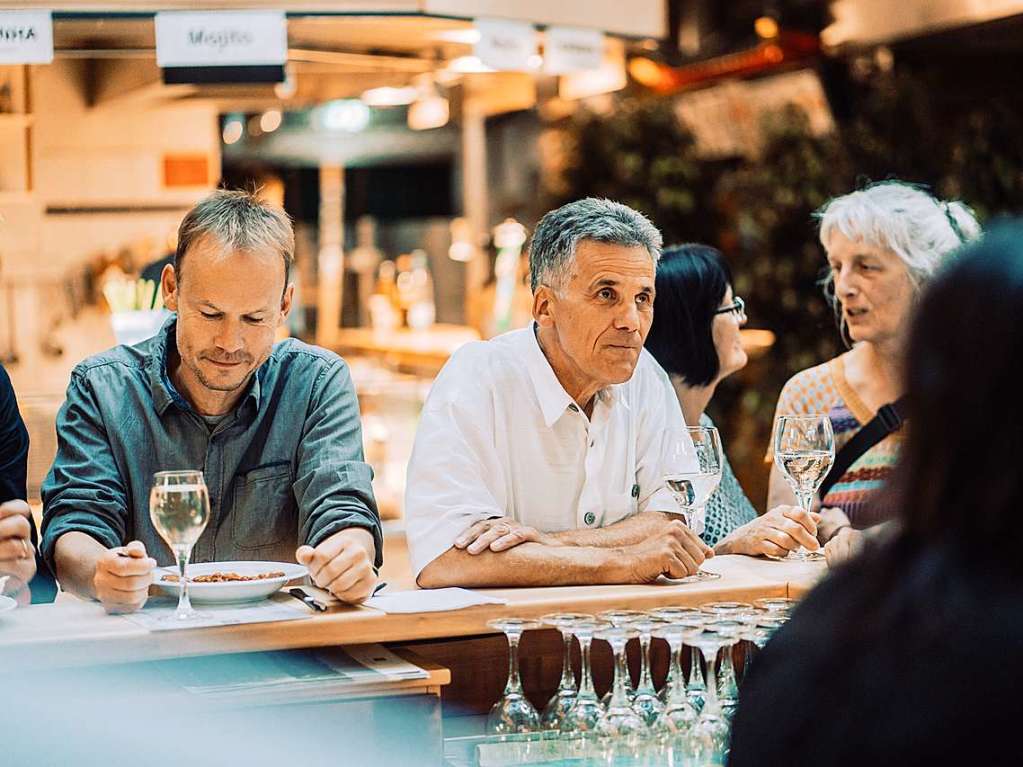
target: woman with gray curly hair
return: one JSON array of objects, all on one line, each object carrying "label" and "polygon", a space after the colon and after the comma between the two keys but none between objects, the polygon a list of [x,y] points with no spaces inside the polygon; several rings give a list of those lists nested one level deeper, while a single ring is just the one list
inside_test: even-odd
[{"label": "woman with gray curly hair", "polygon": [[[956,250],[981,232],[972,211],[960,202],[938,200],[919,186],[895,180],[876,183],[830,201],[816,213],[829,268],[824,288],[834,308],[848,351],[824,363],[797,373],[784,385],[774,416],[828,413],[835,436],[836,460],[820,491],[822,518],[818,533],[830,563],[847,558],[859,544],[861,530],[885,521],[884,509],[870,502],[871,495],[890,477],[902,440],[903,353],[912,310],[923,287]],[[795,503],[794,494],[776,465],[771,470],[768,507]]]}]

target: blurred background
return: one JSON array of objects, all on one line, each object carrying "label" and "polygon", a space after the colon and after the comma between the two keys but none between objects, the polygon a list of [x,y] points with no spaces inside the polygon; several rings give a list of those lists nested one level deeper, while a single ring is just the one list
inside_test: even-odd
[{"label": "blurred background", "polygon": [[[1018,209],[1023,182],[1023,112],[1016,78],[1023,55],[1023,3],[1006,0],[731,0],[645,0],[542,3],[537,0],[341,0],[329,3],[244,4],[250,14],[195,19],[195,47],[226,48],[255,29],[281,41],[261,59],[226,65],[214,55],[174,56],[174,30],[143,4],[73,2],[48,4],[52,60],[17,62],[0,43],[0,357],[15,382],[32,438],[30,495],[35,494],[55,451],[53,423],[72,365],[155,321],[142,278],[155,278],[173,247],[176,226],[190,206],[216,186],[256,188],[284,205],[296,224],[298,301],[287,332],[341,352],[350,362],[362,405],[367,458],[374,465],[381,509],[399,530],[404,472],[419,409],[435,372],[460,344],[526,324],[530,306],[523,252],[534,222],[551,207],[590,194],[617,199],[649,215],[670,243],[705,241],[724,251],[748,306],[750,366],[723,384],[710,407],[747,495],[763,511],[768,468],[763,461],[777,393],[791,373],[833,356],[844,344],[818,284],[824,263],[811,213],[831,196],[892,176],[929,185],[941,197],[963,199],[985,220]],[[166,2],[160,9],[195,10],[192,3]],[[207,5],[233,11],[234,1]]]}]

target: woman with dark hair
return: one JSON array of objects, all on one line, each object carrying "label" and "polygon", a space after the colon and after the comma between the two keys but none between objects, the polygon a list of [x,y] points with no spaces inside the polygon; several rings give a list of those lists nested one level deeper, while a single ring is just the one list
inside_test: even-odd
[{"label": "woman with dark hair", "polygon": [[1023,531],[1018,519],[1023,503],[1023,474],[1016,465],[1023,452],[1023,397],[1019,396],[1023,354],[1023,223],[1014,223],[969,246],[924,293],[910,331],[905,379],[910,428],[887,493],[896,515],[892,539],[870,543],[853,563],[839,568],[809,596],[755,662],[744,685],[734,727],[730,767],[777,764],[826,766],[959,764],[1018,765],[1019,686],[1023,675]]},{"label": "woman with dark hair", "polygon": [[[720,381],[747,365],[747,356],[741,344],[740,329],[746,321],[744,301],[733,294],[731,274],[719,251],[706,245],[686,244],[665,249],[657,266],[654,317],[645,345],[669,376],[679,401],[687,425],[714,426],[705,410]],[[720,554],[735,553],[758,555],[783,556],[800,545],[816,548],[816,523],[814,517],[793,506],[779,507],[760,517],[746,496],[725,456],[720,484],[707,505],[703,540]]]}]

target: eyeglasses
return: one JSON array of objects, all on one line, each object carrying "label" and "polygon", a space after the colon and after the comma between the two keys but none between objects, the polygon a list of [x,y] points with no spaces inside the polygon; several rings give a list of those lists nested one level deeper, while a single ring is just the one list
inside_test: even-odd
[{"label": "eyeglasses", "polygon": [[746,317],[745,306],[745,302],[741,297],[735,296],[732,303],[724,307],[717,309],[714,313],[715,315],[722,314],[731,313],[735,315],[737,319],[742,319]]}]

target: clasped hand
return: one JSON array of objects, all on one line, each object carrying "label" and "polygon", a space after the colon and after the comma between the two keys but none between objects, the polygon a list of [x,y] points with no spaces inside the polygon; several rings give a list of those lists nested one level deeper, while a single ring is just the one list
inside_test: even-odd
[{"label": "clasped hand", "polygon": [[22,500],[13,500],[0,504],[0,576],[10,576],[3,590],[10,594],[19,594],[36,573],[35,550],[31,543],[30,507]]}]

